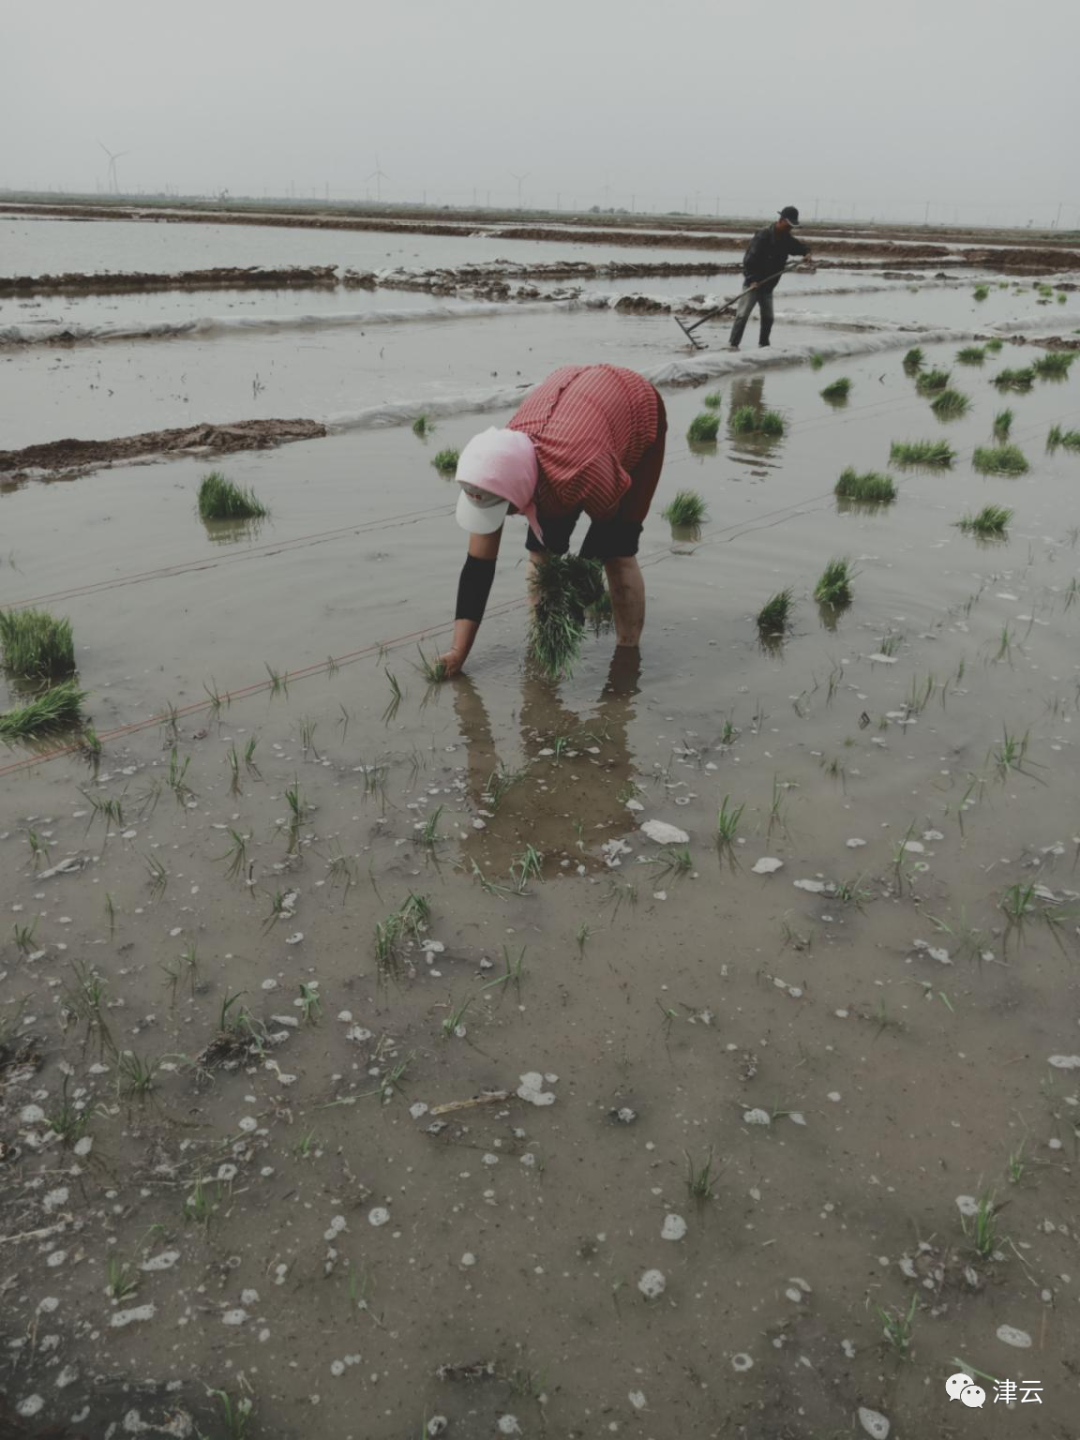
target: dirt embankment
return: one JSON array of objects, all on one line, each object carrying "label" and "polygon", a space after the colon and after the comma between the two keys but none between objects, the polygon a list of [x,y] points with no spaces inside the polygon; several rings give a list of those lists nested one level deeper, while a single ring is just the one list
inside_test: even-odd
[{"label": "dirt embankment", "polygon": [[338,283],[335,265],[274,268],[253,267],[217,267],[205,270],[168,273],[135,272],[101,273],[72,272],[55,275],[0,277],[0,297],[55,293],[117,293],[171,289],[232,289],[253,288],[264,289],[332,287]]},{"label": "dirt embankment", "polygon": [[114,463],[129,462],[160,454],[187,452],[225,454],[243,450],[267,448],[291,441],[319,438],[326,434],[325,425],[306,419],[256,419],[218,425],[209,423],[104,440],[67,439],[10,451],[0,451],[0,474],[17,477],[31,471],[57,474],[99,468]]}]

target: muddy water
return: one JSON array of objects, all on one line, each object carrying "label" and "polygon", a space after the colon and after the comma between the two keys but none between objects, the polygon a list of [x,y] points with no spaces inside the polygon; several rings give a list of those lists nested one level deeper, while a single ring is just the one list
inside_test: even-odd
[{"label": "muddy water", "polygon": [[[1042,450],[1050,423],[1078,424],[1077,378],[1004,400],[989,383],[1001,357],[962,381],[972,413],[944,427],[902,374],[898,353],[718,381],[723,406],[763,402],[786,416],[784,438],[691,451],[682,438],[701,392],[670,391],[670,460],[641,546],[651,608],[640,663],[613,664],[610,639],[589,639],[575,677],[554,688],[522,671],[521,534],[511,531],[469,676],[431,692],[412,666],[412,641],[271,691],[264,664],[285,672],[445,622],[464,545],[425,447],[405,429],[343,435],[227,463],[272,509],[258,533],[209,537],[194,513],[195,462],[122,469],[0,496],[2,604],[98,585],[49,607],[72,616],[89,713],[100,733],[265,680],[266,690],[108,741],[97,773],[73,757],[4,775],[0,883],[8,923],[0,956],[0,1016],[29,1043],[0,1100],[9,1400],[97,1436],[135,1409],[145,1423],[193,1410],[206,1434],[226,1433],[206,1386],[254,1399],[254,1436],[414,1437],[437,1414],[455,1435],[817,1436],[862,1433],[860,1407],[887,1416],[896,1437],[960,1432],[943,1383],[958,1368],[1041,1385],[1042,1402],[1017,1413],[989,1400],[976,1424],[985,1436],[1069,1434],[1075,1410],[1077,1071],[1047,1063],[1080,1052],[1076,979],[1077,457]],[[946,435],[960,458],[946,475],[896,472],[901,496],[885,514],[838,513],[830,492],[841,467],[886,468],[890,440]],[[1032,469],[1020,479],[982,478],[969,462],[1003,403]],[[412,892],[430,897],[429,928],[380,970],[374,928]],[[265,1042],[232,1071],[203,1055],[236,993]],[[674,542],[658,511],[677,487],[700,489],[711,511],[698,543]],[[795,588],[794,632],[777,650],[761,650],[751,616],[782,585]],[[853,606],[821,616],[809,593],[826,559],[855,560]],[[952,522],[989,501],[1015,510],[1006,542],[982,547]],[[690,871],[679,875],[636,827],[655,817],[687,831]],[[61,1114],[65,1077],[93,1147],[76,1155],[35,1116]],[[1002,1206],[987,1257],[977,1255],[960,1207],[991,1193]],[[164,1063],[142,1099],[118,1073],[122,1050]],[[1000,899],[1017,881],[1052,894],[1009,928]],[[908,1359],[884,1340],[881,1313],[905,1316],[915,1301]],[[467,414],[441,422],[431,445],[460,445],[479,423]],[[105,982],[99,1010],[77,1003],[76,962]],[[436,1117],[421,1110],[487,1091],[512,1098]],[[715,846],[716,811],[745,805],[730,849]],[[841,373],[855,382],[848,406],[834,411],[817,391]],[[89,796],[122,798],[123,820],[94,820]],[[711,1159],[705,1198],[689,1195],[685,1175]],[[489,778],[500,766],[522,774],[496,801]],[[246,838],[243,862],[230,879],[230,828]],[[527,844],[541,855],[542,880],[520,874]],[[1004,735],[1028,738],[1023,758],[1002,759]],[[302,816],[291,834],[286,789],[296,785]],[[666,1288],[650,1301],[638,1285],[652,1269]],[[69,855],[84,868],[40,878]],[[406,692],[394,712],[387,668]]]}]

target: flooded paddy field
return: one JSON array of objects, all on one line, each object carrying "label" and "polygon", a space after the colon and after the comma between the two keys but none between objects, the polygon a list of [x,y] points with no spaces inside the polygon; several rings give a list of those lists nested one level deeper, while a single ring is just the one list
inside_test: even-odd
[{"label": "flooded paddy field", "polygon": [[[12,350],[0,360],[15,402],[0,447],[218,418],[350,412],[325,438],[215,460],[199,455],[72,476],[9,473],[0,492],[0,605],[70,616],[85,710],[101,749],[74,735],[0,749],[0,1247],[0,1433],[285,1437],[709,1436],[769,1440],[1074,1433],[1080,1278],[1075,1217],[1080,1095],[1080,766],[1080,455],[1048,437],[1080,428],[1080,369],[1009,392],[993,382],[1072,337],[1074,311],[992,291],[975,316],[948,291],[882,291],[895,306],[872,331],[784,324],[799,302],[784,283],[772,352],[687,352],[670,317],[527,306],[457,320],[382,326],[376,343],[347,327]],[[573,676],[553,685],[525,667],[524,536],[511,520],[484,628],[463,677],[431,687],[417,667],[445,638],[465,546],[432,454],[512,414],[515,392],[558,364],[595,358],[633,366],[661,383],[670,420],[667,464],[641,547],[650,610],[640,657],[591,634]],[[270,512],[261,522],[203,524],[194,494],[213,464],[255,492]],[[902,357],[914,343],[969,401],[959,418],[940,420]],[[875,508],[836,500],[845,468],[891,475],[897,498]],[[697,490],[709,509],[700,531],[674,533],[659,513],[678,489]],[[1023,470],[982,474],[996,419],[1006,408]],[[812,593],[828,560],[851,560],[851,605],[821,608]],[[952,462],[935,471],[890,463],[893,442],[947,441]],[[728,431],[741,405],[777,410],[784,433],[771,440]],[[719,396],[719,442],[692,447],[684,436],[706,393]],[[757,611],[788,586],[794,607],[784,635],[758,632]],[[950,1399],[944,1382],[963,1369],[987,1394],[979,1417]],[[1010,512],[999,539],[981,540],[957,523],[991,505]],[[1006,343],[973,365],[955,356],[998,323]],[[145,387],[104,399],[88,387],[137,369]],[[424,440],[406,422],[431,400],[436,424]],[[686,836],[660,845],[641,827],[652,820]],[[819,394],[839,377],[852,382],[844,405]],[[0,680],[0,710],[23,698],[11,677]],[[249,371],[281,385],[267,406]]]}]

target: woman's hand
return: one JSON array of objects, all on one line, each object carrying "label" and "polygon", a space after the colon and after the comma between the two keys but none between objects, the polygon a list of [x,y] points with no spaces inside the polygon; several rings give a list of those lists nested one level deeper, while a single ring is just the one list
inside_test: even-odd
[{"label": "woman's hand", "polygon": [[464,664],[466,655],[456,648],[452,648],[437,658],[444,668],[444,678],[449,679],[460,672]]}]

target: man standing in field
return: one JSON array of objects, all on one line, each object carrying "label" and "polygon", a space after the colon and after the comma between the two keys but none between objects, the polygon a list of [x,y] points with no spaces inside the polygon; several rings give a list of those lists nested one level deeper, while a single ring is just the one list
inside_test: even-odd
[{"label": "man standing in field", "polygon": [[526,545],[533,565],[568,552],[573,529],[584,512],[591,522],[579,554],[604,562],[618,647],[637,647],[645,617],[644,582],[637,559],[640,535],[662,470],[667,423],[664,403],[654,386],[632,370],[603,364],[560,367],[528,395],[505,429],[490,428],[470,440],[460,455],[456,476],[460,488],[457,521],[469,534],[468,556],[461,574],[451,649],[441,657],[447,676],[458,673],[473,645],[490,593],[506,515],[521,514],[528,523]]},{"label": "man standing in field", "polygon": [[804,256],[809,254],[808,247],[793,236],[792,229],[800,224],[797,207],[787,205],[779,214],[779,219],[755,233],[744,255],[743,272],[747,287],[752,287],[739,302],[730,339],[730,349],[738,350],[750,315],[755,305],[760,305],[760,323],[759,346],[769,347],[774,315],[772,294],[779,280],[778,272],[784,269],[790,255]]}]

